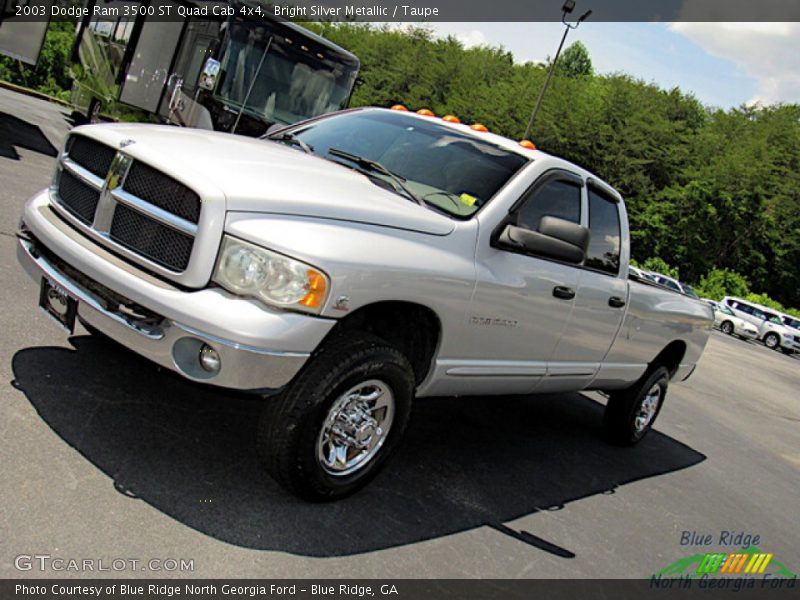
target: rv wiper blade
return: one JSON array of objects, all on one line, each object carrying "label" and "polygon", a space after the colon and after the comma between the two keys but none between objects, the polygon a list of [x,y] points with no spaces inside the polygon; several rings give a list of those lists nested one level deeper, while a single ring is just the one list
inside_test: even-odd
[{"label": "rv wiper blade", "polygon": [[299,138],[292,132],[281,132],[267,138],[269,139],[281,142],[287,142],[299,146],[305,153],[313,154],[314,152],[313,148]]}]

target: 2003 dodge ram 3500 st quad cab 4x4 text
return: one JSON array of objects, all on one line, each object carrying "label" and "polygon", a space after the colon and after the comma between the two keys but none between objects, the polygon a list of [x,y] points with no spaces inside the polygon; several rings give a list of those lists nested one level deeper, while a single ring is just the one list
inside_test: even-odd
[{"label": "2003 dodge ram 3500 st quad cab 4x4 text", "polygon": [[397,446],[409,419],[412,399],[438,395],[501,395],[596,390],[609,393],[603,428],[611,442],[632,445],[648,432],[663,404],[668,382],[687,379],[704,349],[713,318],[706,304],[652,284],[628,280],[629,225],[622,197],[609,185],[575,165],[496,135],[431,117],[379,108],[345,110],[284,128],[262,140],[167,126],[111,124],[74,128],[59,155],[53,184],[26,202],[19,234],[18,259],[40,286],[39,305],[72,332],[75,320],[192,381],[260,393],[265,397],[257,447],[267,468],[282,485],[305,499],[337,498],[363,485]]}]

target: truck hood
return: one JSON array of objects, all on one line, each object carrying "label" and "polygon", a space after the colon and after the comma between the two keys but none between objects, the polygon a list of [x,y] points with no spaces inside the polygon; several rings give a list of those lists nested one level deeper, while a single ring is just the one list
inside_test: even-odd
[{"label": "truck hood", "polygon": [[160,125],[105,124],[77,128],[81,133],[118,148],[124,140],[124,152],[153,166],[192,186],[202,195],[202,186],[213,186],[221,191],[228,211],[255,212],[304,216],[359,222],[438,235],[448,235],[454,228],[453,220],[380,187],[363,174],[286,144],[217,132]]}]

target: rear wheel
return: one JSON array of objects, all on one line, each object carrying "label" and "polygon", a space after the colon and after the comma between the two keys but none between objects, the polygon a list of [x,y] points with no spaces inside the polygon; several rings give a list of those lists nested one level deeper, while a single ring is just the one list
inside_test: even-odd
[{"label": "rear wheel", "polygon": [[87,123],[94,124],[99,122],[99,114],[101,106],[101,101],[97,98],[92,98],[88,107],[86,115]]},{"label": "rear wheel", "polygon": [[732,334],[734,330],[734,326],[733,325],[730,321],[726,321],[721,324],[721,328],[720,326],[722,332],[728,335]]},{"label": "rear wheel", "polygon": [[608,441],[616,445],[631,446],[639,442],[651,429],[663,405],[667,390],[669,379],[669,371],[663,365],[650,370],[635,384],[627,389],[611,393],[604,413],[603,424],[604,433]]},{"label": "rear wheel", "polygon": [[414,389],[414,376],[411,366],[403,354],[379,338],[365,334],[351,334],[330,339],[303,369],[292,384],[276,398],[268,399],[259,426],[259,454],[269,473],[287,490],[306,500],[331,500],[350,494],[364,485],[373,477],[398,444],[408,422]]},{"label": "rear wheel", "polygon": [[780,344],[780,338],[776,333],[772,332],[765,335],[763,339],[765,345],[769,348],[774,350],[779,348]]}]

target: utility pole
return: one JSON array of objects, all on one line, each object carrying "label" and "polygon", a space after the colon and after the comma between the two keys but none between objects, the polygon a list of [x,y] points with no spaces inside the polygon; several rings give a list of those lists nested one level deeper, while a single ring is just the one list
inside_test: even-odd
[{"label": "utility pole", "polygon": [[570,23],[566,21],[567,15],[573,12],[575,5],[575,0],[565,0],[562,9],[562,23],[566,26],[556,53],[552,62],[532,113],[526,130],[523,139],[529,140],[535,120],[542,103],[557,62],[568,34],[570,30],[575,29],[592,14],[591,9],[585,13],[574,23]]}]

